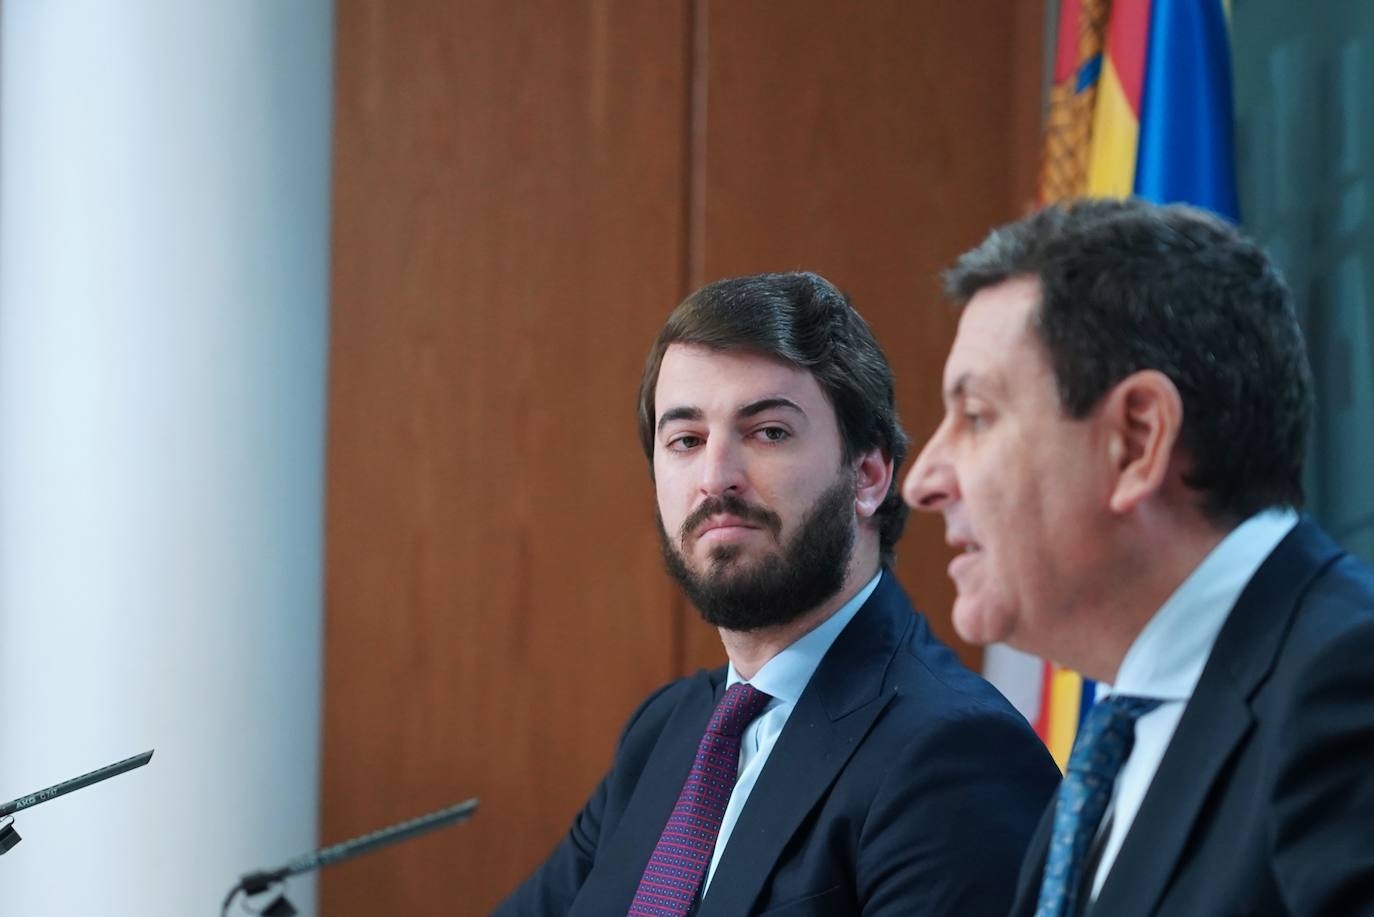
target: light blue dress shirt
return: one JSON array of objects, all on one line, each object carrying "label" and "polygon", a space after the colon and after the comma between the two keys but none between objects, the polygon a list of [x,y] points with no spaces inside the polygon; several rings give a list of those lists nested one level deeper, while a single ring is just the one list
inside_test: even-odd
[{"label": "light blue dress shirt", "polygon": [[[876,588],[882,575],[880,571],[862,589],[831,616],[765,663],[748,683],[772,697],[767,707],[746,729],[742,735],[738,776],[726,808],[702,890],[704,896],[735,824],[775,744],[797,702],[823,658],[841,632]],[[742,681],[732,663],[728,670],[726,688]]]}]

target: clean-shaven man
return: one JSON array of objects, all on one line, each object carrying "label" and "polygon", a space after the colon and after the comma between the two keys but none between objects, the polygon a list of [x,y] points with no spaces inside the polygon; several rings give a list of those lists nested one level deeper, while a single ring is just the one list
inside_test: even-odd
[{"label": "clean-shaven man", "polygon": [[903,490],[912,507],[944,514],[948,541],[961,552],[948,568],[957,588],[954,625],[971,642],[1004,641],[1112,685],[1081,726],[1063,783],[1029,850],[1012,914],[1058,915],[1351,915],[1374,912],[1374,573],[1297,513],[1312,399],[1307,357],[1288,291],[1267,256],[1231,226],[1198,210],[1133,201],[1098,201],[1048,209],[995,231],[947,273],[947,291],[964,309],[944,371],[945,418],[909,472]]}]

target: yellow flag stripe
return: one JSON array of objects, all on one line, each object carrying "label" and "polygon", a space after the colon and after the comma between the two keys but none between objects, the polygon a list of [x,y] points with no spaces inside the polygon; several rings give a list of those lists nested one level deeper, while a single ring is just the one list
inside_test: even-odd
[{"label": "yellow flag stripe", "polygon": [[1051,688],[1049,702],[1051,706],[1047,734],[1045,738],[1047,747],[1062,771],[1066,765],[1077,730],[1080,711],[1082,687],[1081,676],[1076,672],[1055,666],[1051,676]]},{"label": "yellow flag stripe", "polygon": [[1128,101],[1113,63],[1109,58],[1104,64],[1098,87],[1092,137],[1092,146],[1088,171],[1088,195],[1096,197],[1128,197],[1133,189],[1139,133],[1139,123]]}]

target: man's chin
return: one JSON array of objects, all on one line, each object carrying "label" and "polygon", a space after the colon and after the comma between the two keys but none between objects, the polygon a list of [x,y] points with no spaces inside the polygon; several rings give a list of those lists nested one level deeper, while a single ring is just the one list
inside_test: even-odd
[{"label": "man's chin", "polygon": [[728,589],[752,578],[759,564],[737,557],[729,559],[709,561],[704,570],[694,571],[694,577],[701,585],[716,589]]},{"label": "man's chin", "polygon": [[735,576],[747,574],[759,568],[764,559],[751,552],[747,552],[743,545],[732,544],[714,546],[705,552],[705,558],[696,558],[692,568],[693,575],[702,578],[717,578],[723,576]]},{"label": "man's chin", "polygon": [[986,601],[980,601],[975,598],[957,594],[952,611],[952,621],[955,631],[961,639],[970,644],[985,646],[990,644],[1007,642],[1014,629],[1012,616],[1001,609],[990,606]]}]

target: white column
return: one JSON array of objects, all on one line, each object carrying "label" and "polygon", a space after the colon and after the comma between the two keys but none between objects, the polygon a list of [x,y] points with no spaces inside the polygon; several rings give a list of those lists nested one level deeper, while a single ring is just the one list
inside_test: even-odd
[{"label": "white column", "polygon": [[[330,0],[3,0],[0,11],[0,802],[152,746],[157,753],[148,767],[19,814],[22,843],[0,859],[0,912],[6,914],[182,917],[215,913],[238,872],[283,860],[316,846],[321,699],[322,516],[332,32]],[[314,884],[294,879],[291,897],[306,915],[314,912]]]}]

